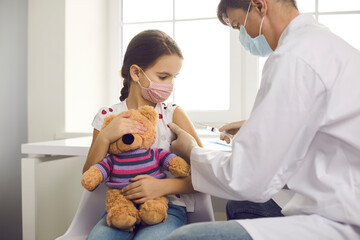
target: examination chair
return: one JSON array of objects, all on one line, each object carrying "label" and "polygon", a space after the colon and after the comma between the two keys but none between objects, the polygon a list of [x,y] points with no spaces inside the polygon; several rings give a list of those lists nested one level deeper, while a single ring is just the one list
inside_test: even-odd
[{"label": "examination chair", "polygon": [[[75,215],[73,219],[71,224],[65,233],[65,234],[55,239],[57,240],[67,240],[71,239],[75,240],[86,239],[86,238],[92,229],[98,222],[105,212],[105,203],[107,187],[105,184],[100,184],[97,189],[92,192],[88,192],[87,190],[84,190],[78,207]],[[188,223],[202,222],[207,221],[214,221],[214,216],[212,204],[210,196],[206,194],[200,193],[194,193],[195,201],[195,212],[187,212]]]}]

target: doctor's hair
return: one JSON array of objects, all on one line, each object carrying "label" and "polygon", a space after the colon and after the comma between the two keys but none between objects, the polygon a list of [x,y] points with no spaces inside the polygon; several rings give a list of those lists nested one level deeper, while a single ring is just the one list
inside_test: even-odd
[{"label": "doctor's hair", "polygon": [[166,55],[171,55],[176,54],[183,60],[183,57],[182,53],[176,42],[169,36],[165,33],[159,30],[146,30],[137,34],[130,42],[125,53],[122,67],[121,71],[121,75],[123,79],[123,87],[121,91],[120,101],[124,101],[128,97],[132,80],[130,73],[130,67],[135,64],[145,71],[147,68],[152,66],[156,62],[159,57]]},{"label": "doctor's hair", "polygon": [[[249,7],[251,0],[221,0],[218,6],[217,11],[217,16],[221,23],[228,26],[229,25],[227,13],[227,9],[229,8],[233,8],[235,9],[239,8],[244,10],[247,11]],[[276,0],[274,1],[280,2],[284,4],[286,4],[296,8],[297,10],[297,5],[296,0]]]}]

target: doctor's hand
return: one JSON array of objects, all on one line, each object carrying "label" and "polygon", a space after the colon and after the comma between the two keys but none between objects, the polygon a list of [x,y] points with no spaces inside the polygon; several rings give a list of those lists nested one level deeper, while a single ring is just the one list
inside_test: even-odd
[{"label": "doctor's hand", "polygon": [[[239,121],[226,124],[220,128],[219,129],[220,132],[224,132],[228,133],[233,136],[236,134],[245,122],[245,120],[241,121]],[[220,135],[220,139],[223,140],[224,140],[229,144],[231,141],[232,140],[227,137],[228,136]]]},{"label": "doctor's hand", "polygon": [[170,147],[172,152],[177,155],[183,158],[189,163],[190,163],[190,156],[192,149],[198,145],[195,139],[188,133],[182,129],[177,125],[173,123],[169,123],[169,128],[177,135],[177,139],[172,142]]}]

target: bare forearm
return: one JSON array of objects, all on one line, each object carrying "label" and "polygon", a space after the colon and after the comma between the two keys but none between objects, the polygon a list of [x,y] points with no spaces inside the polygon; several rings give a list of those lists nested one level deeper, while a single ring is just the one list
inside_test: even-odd
[{"label": "bare forearm", "polygon": [[164,189],[163,187],[164,193],[163,195],[176,194],[183,194],[194,193],[195,191],[192,185],[191,180],[191,176],[187,176],[189,177],[179,178],[172,178],[162,179],[163,183]]},{"label": "bare forearm", "polygon": [[83,169],[83,173],[89,169],[90,167],[99,162],[106,156],[109,146],[109,142],[99,134],[98,135],[94,141],[90,149],[85,163]]}]

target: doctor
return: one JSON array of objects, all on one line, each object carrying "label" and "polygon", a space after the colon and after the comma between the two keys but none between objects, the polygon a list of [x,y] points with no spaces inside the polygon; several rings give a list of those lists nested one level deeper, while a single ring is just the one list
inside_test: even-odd
[{"label": "doctor", "polygon": [[[235,221],[191,224],[176,230],[167,239],[299,239],[360,239],[360,52],[321,25],[310,15],[299,14],[294,0],[221,0],[218,9],[218,15],[221,22],[240,30],[240,43],[254,55],[270,55],[264,67],[261,85],[250,117],[236,134],[232,143],[232,153],[207,150],[197,147],[196,140],[172,123],[169,127],[179,136],[171,145],[174,152],[190,160],[193,186],[196,190],[227,199],[266,202],[286,185],[296,194],[282,210],[284,217],[251,219]],[[353,27],[355,23],[349,23],[346,27]]]}]

